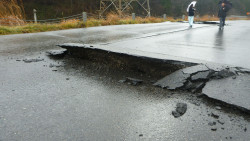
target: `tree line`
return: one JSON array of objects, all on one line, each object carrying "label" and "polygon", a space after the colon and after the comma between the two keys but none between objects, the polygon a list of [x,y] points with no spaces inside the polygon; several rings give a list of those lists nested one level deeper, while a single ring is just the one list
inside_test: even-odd
[{"label": "tree line", "polygon": [[[78,14],[84,11],[97,14],[100,6],[100,0],[24,0],[23,2],[26,15],[27,18],[32,18],[32,14],[33,9],[38,9],[38,15],[40,19],[53,18],[73,15]],[[177,17],[186,14],[186,9],[188,5],[192,0],[150,0],[151,12],[152,16],[160,16],[165,13],[169,16]],[[218,8],[218,4],[219,0],[197,0],[197,7],[196,5],[197,13],[195,14],[202,15],[217,15]],[[230,0],[233,4],[233,9],[229,13],[236,15],[244,15],[250,11],[250,0]],[[143,14],[143,10],[139,6],[134,3],[134,9],[131,9],[131,12],[134,12],[140,15]]]}]

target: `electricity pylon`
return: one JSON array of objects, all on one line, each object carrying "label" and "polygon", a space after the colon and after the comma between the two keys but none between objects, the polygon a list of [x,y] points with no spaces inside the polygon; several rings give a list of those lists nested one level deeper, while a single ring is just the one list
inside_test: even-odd
[{"label": "electricity pylon", "polygon": [[147,12],[147,16],[149,17],[151,16],[150,11],[150,5],[149,1],[151,0],[100,0],[100,16],[101,18],[103,14],[111,8],[113,7],[114,8],[117,13],[118,11],[119,16],[123,16],[122,15],[126,10],[130,8],[133,9],[132,3],[136,3],[143,9]]}]

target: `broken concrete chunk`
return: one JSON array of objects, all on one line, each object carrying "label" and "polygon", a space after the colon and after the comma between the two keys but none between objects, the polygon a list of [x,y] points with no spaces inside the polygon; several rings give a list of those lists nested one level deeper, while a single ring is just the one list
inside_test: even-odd
[{"label": "broken concrete chunk", "polygon": [[220,71],[213,73],[213,75],[211,75],[211,78],[216,79],[221,79],[225,78],[232,77],[235,79],[235,78],[237,74],[237,69],[235,68],[228,68],[224,69]]},{"label": "broken concrete chunk", "polygon": [[207,65],[195,65],[197,66],[193,66],[191,67],[185,68],[182,70],[184,74],[193,74],[199,72],[209,71],[209,69],[205,66]]},{"label": "broken concrete chunk", "polygon": [[155,86],[159,86],[163,88],[166,88],[170,90],[173,90],[183,87],[187,80],[190,76],[190,74],[185,74],[181,71],[183,70],[178,70],[180,71],[177,71],[165,77],[154,84]]},{"label": "broken concrete chunk", "polygon": [[225,78],[237,75],[235,74],[236,73],[228,69],[223,69],[225,70],[219,71],[217,75],[219,76],[217,77]]},{"label": "broken concrete chunk", "polygon": [[220,64],[206,64],[206,65],[210,70],[217,71],[218,72],[223,70],[226,69],[227,66],[224,66]]},{"label": "broken concrete chunk", "polygon": [[250,75],[246,74],[247,75],[239,75],[236,79],[232,79],[231,77],[224,79],[212,80],[208,82],[207,83],[205,87],[203,88],[202,93],[213,99],[215,99],[237,107],[240,107],[240,109],[245,111],[246,112],[250,112],[250,93],[249,89],[250,79]]},{"label": "broken concrete chunk", "polygon": [[24,59],[22,60],[26,63],[39,62],[45,60],[43,59],[37,58],[35,59]]},{"label": "broken concrete chunk", "polygon": [[205,82],[194,82],[188,81],[185,85],[184,90],[188,90],[194,93],[201,90],[205,85]]},{"label": "broken concrete chunk", "polygon": [[246,73],[250,73],[250,69],[246,69],[242,68],[241,67],[240,72]]},{"label": "broken concrete chunk", "polygon": [[185,85],[185,88],[183,89],[190,90],[194,88],[194,87],[193,83],[191,81],[187,81]]},{"label": "broken concrete chunk", "polygon": [[203,82],[196,82],[198,83],[193,83],[195,84],[195,88],[190,91],[193,93],[195,93],[202,90],[202,89],[205,85],[207,83]]},{"label": "broken concrete chunk", "polygon": [[177,118],[185,114],[187,110],[187,104],[183,103],[177,103],[177,106],[175,111],[172,111],[172,115],[176,118]]},{"label": "broken concrete chunk", "polygon": [[192,81],[205,80],[209,79],[210,73],[212,72],[208,71],[204,71],[206,72],[199,72],[191,77],[191,79]]}]

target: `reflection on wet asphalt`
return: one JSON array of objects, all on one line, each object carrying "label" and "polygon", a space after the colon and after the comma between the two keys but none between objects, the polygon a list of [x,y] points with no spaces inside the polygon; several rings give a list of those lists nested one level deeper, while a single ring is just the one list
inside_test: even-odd
[{"label": "reflection on wet asphalt", "polygon": [[216,33],[215,45],[214,43],[215,48],[222,49],[223,51],[224,47],[224,43],[223,45],[224,40],[223,35],[224,30],[219,30],[217,34]]},{"label": "reflection on wet asphalt", "polygon": [[[125,83],[119,83],[118,81],[127,77],[135,77],[144,78],[143,74],[131,72],[124,72],[117,70],[113,70],[102,65],[68,56],[62,59],[53,59],[49,58],[45,55],[45,51],[56,48],[55,45],[64,42],[92,42],[86,37],[87,33],[81,32],[88,32],[99,39],[112,36],[113,41],[123,40],[143,36],[146,31],[159,31],[171,29],[169,25],[165,28],[164,24],[159,24],[159,30],[154,24],[146,25],[123,26],[105,27],[99,36],[97,31],[102,27],[86,29],[78,29],[62,31],[34,34],[4,36],[0,36],[0,77],[1,81],[0,88],[0,140],[76,140],[190,140],[224,140],[232,138],[232,140],[248,140],[250,137],[250,119],[249,115],[238,112],[217,103],[212,102],[199,98],[195,95],[183,92],[174,92],[154,87],[146,80],[142,85],[136,86],[132,86]],[[187,112],[181,117],[176,119],[171,114],[178,102],[186,103],[188,107]],[[44,59],[44,61],[28,63],[21,61],[26,58],[39,58]],[[123,33],[116,39],[114,28]],[[220,40],[222,36],[215,33],[212,34],[216,35],[210,37]],[[185,25],[178,23],[179,28],[186,28]],[[209,122],[216,122],[216,125],[210,126]],[[218,119],[214,118],[213,114],[219,115]],[[220,46],[220,41],[216,41],[216,45]],[[188,37],[182,40],[193,40]],[[60,36],[54,36],[46,34],[52,34]],[[111,40],[105,40],[105,42],[111,42]],[[214,45],[214,39],[210,43]],[[196,32],[192,32],[191,35],[196,34]],[[138,27],[138,32],[134,31]],[[134,35],[129,35],[130,31]],[[82,37],[77,37],[80,35],[85,35]]]}]

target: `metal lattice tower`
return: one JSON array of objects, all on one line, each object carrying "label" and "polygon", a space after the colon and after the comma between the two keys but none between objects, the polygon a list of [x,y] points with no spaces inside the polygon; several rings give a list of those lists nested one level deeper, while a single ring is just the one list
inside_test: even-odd
[{"label": "metal lattice tower", "polygon": [[131,9],[133,9],[132,3],[136,3],[141,7],[147,12],[147,16],[149,17],[151,16],[150,13],[150,5],[149,1],[151,0],[100,0],[100,13],[99,11],[100,17],[104,16],[102,15],[111,8],[113,7],[117,12],[120,15],[118,16],[122,16],[122,15],[126,10],[130,8]]}]

